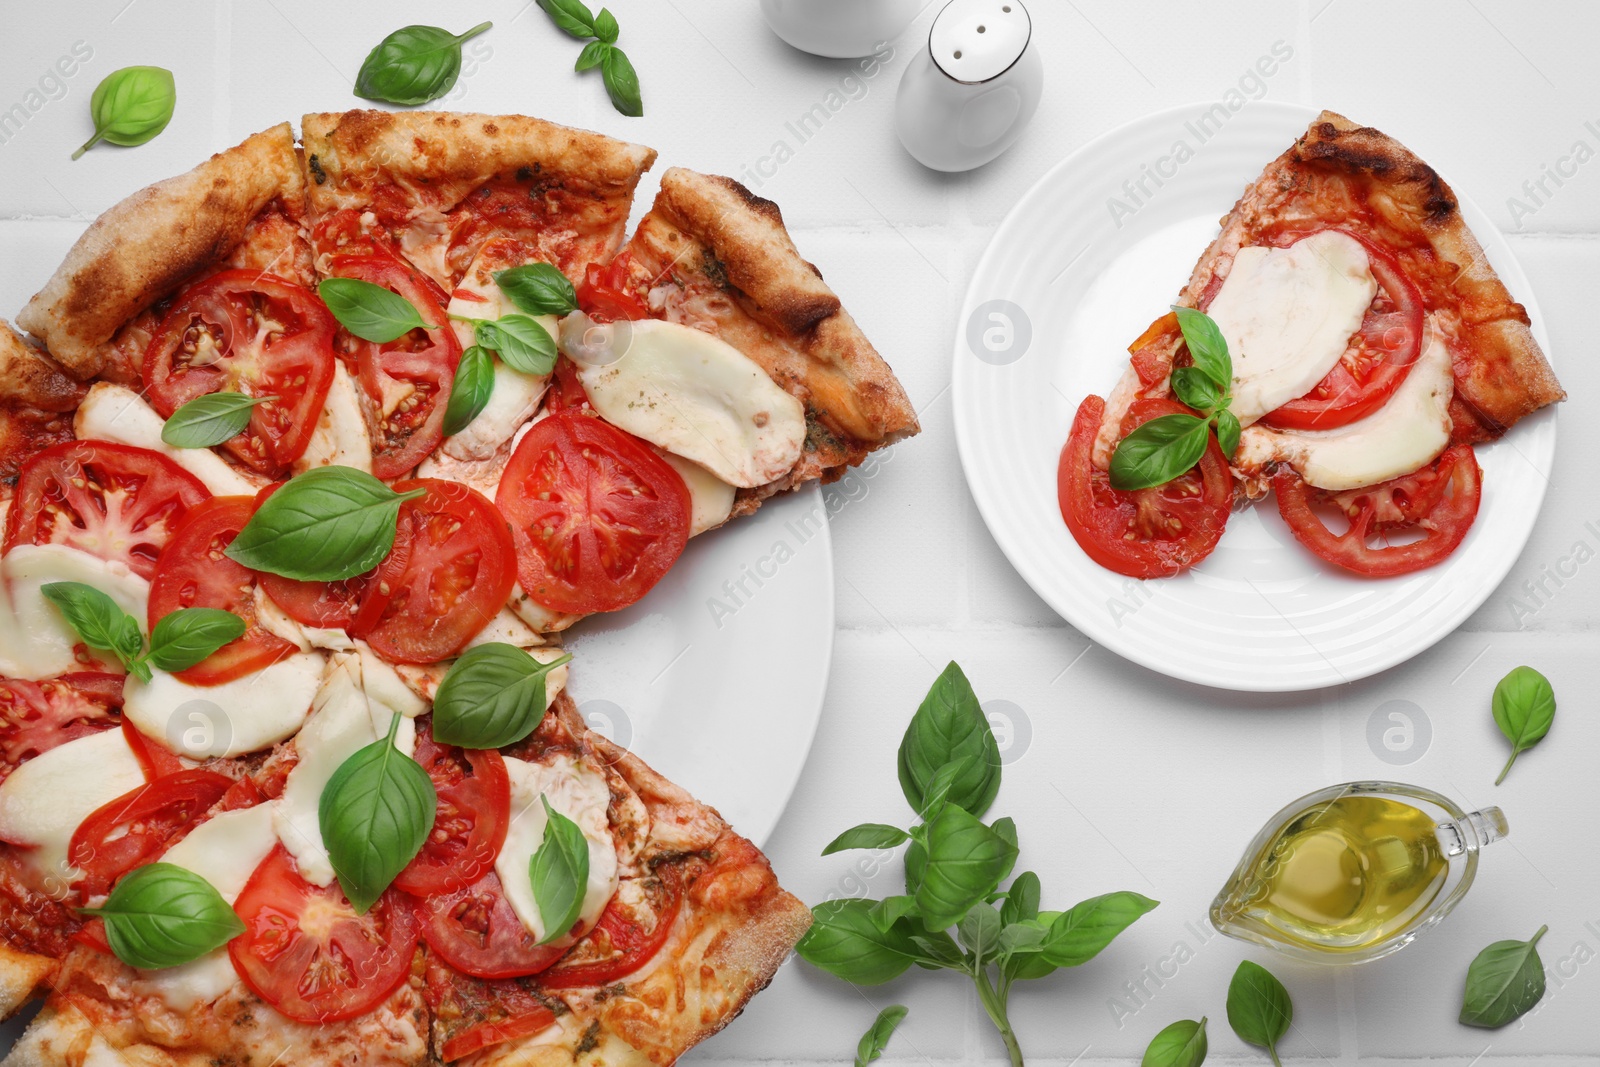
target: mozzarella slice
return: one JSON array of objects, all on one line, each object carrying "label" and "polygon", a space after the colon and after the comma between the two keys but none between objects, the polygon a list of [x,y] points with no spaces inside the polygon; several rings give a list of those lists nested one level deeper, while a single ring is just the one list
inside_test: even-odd
[{"label": "mozzarella slice", "polygon": [[547,819],[540,796],[547,798],[552,808],[575,823],[588,841],[589,876],[575,937],[572,932],[551,942],[557,945],[571,944],[596,923],[615,892],[618,884],[617,850],[609,828],[608,809],[611,798],[609,783],[601,771],[560,752],[537,764],[506,756],[505,761],[511,784],[511,823],[495,867],[508,901],[532,937],[542,939],[546,930],[534,896],[529,872],[530,860],[543,842]]},{"label": "mozzarella slice", "polygon": [[45,892],[56,899],[64,895],[79,873],[66,862],[71,838],[84,819],[101,806],[145,784],[144,771],[120,729],[108,729],[60,745],[25,762],[0,783],[0,840],[24,847],[19,853],[38,877]]},{"label": "mozzarella slice", "polygon": [[[758,364],[722,340],[700,330],[667,321],[643,320],[629,323],[625,348],[613,363],[579,366],[579,377],[593,407],[607,421],[674,454],[700,464],[724,482],[736,487],[756,487],[787,475],[802,455],[807,430],[802,403],[778,386]],[[617,344],[622,345],[623,332],[619,328]]]},{"label": "mozzarella slice", "polygon": [[465,647],[470,648],[485,644],[496,643],[510,644],[520,648],[531,649],[546,644],[543,637],[508,608],[502,608],[478,634],[469,641]]},{"label": "mozzarella slice", "polygon": [[342,363],[335,359],[334,374],[316,426],[305,451],[293,465],[294,473],[301,473],[313,468],[332,465],[349,466],[370,474],[372,469],[372,449],[370,436],[356,383]]},{"label": "mozzarella slice", "polygon": [[195,686],[157,668],[148,684],[130,676],[124,688],[124,714],[140,732],[188,758],[230,757],[263,750],[292,736],[305,723],[323,673],[324,658],[316,652],[299,652],[260,670],[220,685]]},{"label": "mozzarella slice", "polygon": [[1246,246],[1235,254],[1229,274],[1207,310],[1227,342],[1233,366],[1233,412],[1246,427],[1269,412],[1308,393],[1337,363],[1360,325],[1377,290],[1364,247],[1350,236],[1330,229],[1305,238],[1286,248]]},{"label": "mozzarella slice", "polygon": [[95,439],[145,448],[162,454],[199,479],[215,495],[254,495],[266,482],[251,480],[212,450],[205,448],[182,449],[170,447],[160,438],[165,421],[156,410],[129,388],[111,383],[99,382],[90,388],[74,417],[74,433],[81,440]]},{"label": "mozzarella slice", "polygon": [[415,718],[428,710],[428,706],[405,682],[393,666],[379,657],[362,641],[358,645],[361,668],[361,684],[369,705],[369,714],[376,738],[386,736],[390,720],[395,714],[404,718],[398,730],[394,745],[408,756],[415,752]]},{"label": "mozzarella slice", "polygon": [[662,456],[683,478],[691,496],[691,516],[689,536],[695,536],[721,525],[730,517],[735,499],[736,489],[698,464],[665,451]]},{"label": "mozzarella slice", "polygon": [[1417,470],[1438,456],[1448,446],[1452,424],[1448,408],[1455,388],[1448,348],[1431,329],[1423,350],[1402,383],[1384,405],[1371,415],[1339,428],[1322,431],[1279,431],[1256,425],[1244,430],[1234,464],[1247,471],[1257,471],[1273,460],[1288,462],[1312,486],[1335,491],[1371,486]]},{"label": "mozzarella slice", "polygon": [[585,616],[557,612],[542,605],[527,595],[518,584],[514,588],[508,604],[509,609],[535,631],[542,634],[556,633],[568,628]]},{"label": "mozzarella slice", "polygon": [[[64,545],[17,545],[0,560],[0,675],[27,680],[40,680],[81,668],[73,649],[82,640],[66,622],[57,607],[42,596],[41,587],[54,582],[80,582],[108,594],[122,609],[142,624],[148,615],[149,583],[119,562],[110,562]],[[116,662],[108,653],[100,657],[109,663]]]}]

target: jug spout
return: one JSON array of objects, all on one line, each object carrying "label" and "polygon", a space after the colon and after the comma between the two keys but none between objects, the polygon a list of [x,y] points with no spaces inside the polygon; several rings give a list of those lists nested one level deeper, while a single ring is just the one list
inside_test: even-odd
[{"label": "jug spout", "polygon": [[1436,829],[1436,836],[1445,856],[1450,857],[1476,852],[1483,847],[1503,839],[1509,832],[1508,822],[1499,807],[1489,807],[1464,815],[1456,820],[1439,823]]}]

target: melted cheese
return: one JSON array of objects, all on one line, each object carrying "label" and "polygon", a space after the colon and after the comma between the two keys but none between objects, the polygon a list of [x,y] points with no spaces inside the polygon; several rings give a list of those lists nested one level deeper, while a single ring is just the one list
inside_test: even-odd
[{"label": "melted cheese", "polygon": [[1394,394],[1378,411],[1345,426],[1325,431],[1279,431],[1256,425],[1245,430],[1233,463],[1244,471],[1258,471],[1274,460],[1290,463],[1310,485],[1336,491],[1370,486],[1417,470],[1439,455],[1448,446],[1452,422],[1448,409],[1455,385],[1447,346],[1430,331],[1425,347]]},{"label": "melted cheese", "polygon": [[312,468],[333,465],[353,467],[367,473],[372,472],[372,449],[370,436],[356,383],[340,361],[335,360],[333,378],[316,426],[305,451],[293,465],[294,473],[302,473]]},{"label": "melted cheese", "polygon": [[[48,678],[84,667],[75,657],[74,647],[82,640],[66,622],[58,608],[43,596],[41,586],[56,582],[79,582],[99,589],[142,624],[148,613],[149,583],[119,562],[110,562],[64,545],[17,545],[0,560],[0,675],[29,680]],[[115,660],[108,654],[96,655],[109,663]]]},{"label": "melted cheese", "polygon": [[[465,428],[443,441],[440,451],[457,460],[484,460],[493,456],[535,413],[549,385],[549,375],[531,375],[515,370],[496,358],[494,362],[494,381],[488,404]],[[475,261],[453,294],[448,309],[448,314],[477,319],[495,319],[510,315],[526,315],[512,303],[492,280],[492,269]],[[475,343],[473,323],[451,320],[463,350]],[[534,316],[555,342],[558,332],[557,319],[552,315]],[[495,247],[491,241],[480,255],[492,253]]]},{"label": "melted cheese", "polygon": [[1234,372],[1232,410],[1245,427],[1289,401],[1305,396],[1338,362],[1361,323],[1377,289],[1364,248],[1355,239],[1336,231],[1323,231],[1285,248],[1250,246],[1238,249],[1226,280],[1207,310],[1228,343]]},{"label": "melted cheese", "polygon": [[89,391],[74,417],[74,433],[80,439],[93,439],[145,448],[162,454],[193,475],[215,495],[252,495],[266,483],[250,479],[212,450],[205,448],[183,449],[170,447],[160,437],[166,421],[137,394],[124,386],[98,381]]},{"label": "melted cheese", "polygon": [[466,648],[492,643],[503,643],[526,649],[536,648],[546,643],[543,637],[508,608],[502,608],[486,626],[466,644]]},{"label": "melted cheese", "polygon": [[99,807],[145,784],[144,771],[120,729],[104,730],[53,748],[22,764],[0,784],[0,840],[25,847],[20,853],[39,878],[45,893],[60,898],[79,873],[66,862],[71,838],[84,819]]},{"label": "melted cheese", "polygon": [[618,859],[609,824],[610,787],[604,774],[562,752],[536,764],[507,756],[505,761],[511,784],[511,821],[505,843],[494,864],[509,903],[531,935],[542,940],[545,926],[535,900],[529,872],[530,860],[543,842],[547,819],[540,797],[546,797],[554,810],[575,822],[589,845],[589,876],[576,933],[553,940],[558,946],[573,943],[598,920],[618,886]]},{"label": "melted cheese", "polygon": [[735,500],[736,489],[698,464],[668,452],[662,452],[662,456],[683,478],[691,496],[691,511],[689,536],[693,537],[723,524],[730,517]]},{"label": "melted cheese", "polygon": [[[675,323],[644,319],[628,325],[626,347],[610,364],[580,365],[579,376],[592,406],[605,420],[669,452],[700,464],[722,481],[736,487],[756,487],[773,481],[790,472],[802,454],[807,430],[802,404],[776,384],[758,364],[716,336]],[[616,330],[619,346],[625,331]]]},{"label": "melted cheese", "polygon": [[535,631],[542,634],[556,633],[565,630],[585,616],[580,615],[559,613],[547,608],[527,595],[518,584],[514,588],[508,604],[509,609]]},{"label": "melted cheese", "polygon": [[323,656],[313,652],[299,652],[260,670],[217,686],[194,686],[165,671],[154,670],[149,684],[130,677],[124,689],[124,714],[141,733],[190,758],[230,757],[263,750],[292,736],[305,723],[323,673]]}]

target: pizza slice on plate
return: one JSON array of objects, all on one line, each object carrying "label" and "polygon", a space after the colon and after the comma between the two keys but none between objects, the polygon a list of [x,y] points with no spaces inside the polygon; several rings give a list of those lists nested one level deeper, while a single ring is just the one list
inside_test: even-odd
[{"label": "pizza slice on plate", "polygon": [[[1404,574],[1438,563],[1461,543],[1476,516],[1482,479],[1471,445],[1497,440],[1522,418],[1565,396],[1531,332],[1526,310],[1510,296],[1461,216],[1456,196],[1435,171],[1390,137],[1326,111],[1243,194],[1196,266],[1172,313],[1159,318],[1130,346],[1131,364],[1107,400],[1090,396],[1080,408],[1059,465],[1060,507],[1069,528],[1087,554],[1106,567],[1138,578],[1169,575],[1200,562],[1220,540],[1237,483],[1248,498],[1275,491],[1280,512],[1298,540],[1324,561],[1365,576]],[[1215,436],[1205,446],[1193,415],[1227,407],[1238,443],[1226,454]],[[1222,341],[1231,362],[1231,381],[1210,380]],[[1189,464],[1180,470],[1163,470],[1162,456],[1184,451]],[[1137,429],[1134,447],[1113,460]]]}]

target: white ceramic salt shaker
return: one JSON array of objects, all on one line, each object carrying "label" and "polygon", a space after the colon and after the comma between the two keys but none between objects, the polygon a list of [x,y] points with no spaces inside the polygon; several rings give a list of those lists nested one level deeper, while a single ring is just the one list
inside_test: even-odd
[{"label": "white ceramic salt shaker", "polygon": [[896,130],[904,146],[920,162],[933,169],[952,172],[970,170],[993,160],[1011,146],[1036,111],[1042,94],[1043,70],[1038,51],[1030,48],[1031,18],[1021,0],[951,0],[937,16],[931,28],[928,47],[914,55],[900,82],[896,102]]},{"label": "white ceramic salt shaker", "polygon": [[791,46],[816,55],[832,58],[855,58],[872,54],[882,43],[891,41],[905,31],[922,8],[924,0],[761,0],[764,17],[774,32]]}]

